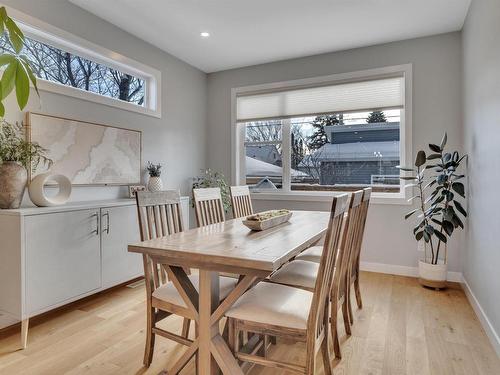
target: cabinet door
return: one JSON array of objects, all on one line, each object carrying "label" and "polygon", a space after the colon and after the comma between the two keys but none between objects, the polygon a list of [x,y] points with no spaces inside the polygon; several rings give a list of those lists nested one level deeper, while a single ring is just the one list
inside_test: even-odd
[{"label": "cabinet door", "polygon": [[29,315],[41,312],[74,299],[81,295],[100,288],[101,283],[100,244],[100,234],[98,230],[99,211],[95,209],[29,216],[25,217],[26,265],[26,304]]},{"label": "cabinet door", "polygon": [[102,247],[102,281],[103,289],[130,280],[143,274],[143,268],[142,255],[135,253],[128,253],[127,244],[135,243],[140,241],[136,206],[123,206],[121,207],[106,208],[101,209]]}]

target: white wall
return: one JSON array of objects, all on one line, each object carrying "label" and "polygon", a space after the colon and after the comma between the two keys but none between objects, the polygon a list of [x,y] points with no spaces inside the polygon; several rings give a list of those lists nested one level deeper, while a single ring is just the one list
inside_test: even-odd
[{"label": "white wall", "polygon": [[[23,0],[5,0],[4,4],[108,49],[160,70],[162,74],[162,118],[160,119],[124,110],[47,92],[42,92],[40,101],[33,93],[27,109],[35,111],[93,122],[140,130],[143,132],[143,162],[150,161],[164,163],[163,181],[167,188],[180,188],[183,195],[190,192],[189,179],[205,167],[206,143],[206,74],[191,66],[64,0],[43,1]],[[104,199],[127,196],[127,187],[80,187],[73,190],[72,201]],[[7,102],[7,119],[21,121],[25,118],[15,105],[15,98],[11,95]]]},{"label": "white wall", "polygon": [[[249,85],[282,81],[410,63],[413,63],[413,151],[425,147],[430,141],[439,142],[445,129],[449,134],[449,146],[460,149],[462,144],[461,71],[461,33],[451,33],[441,35],[296,59],[208,74],[208,139],[207,158],[209,167],[223,172],[229,178],[231,174],[230,99],[231,88]],[[416,245],[412,237],[411,223],[403,221],[404,214],[411,206],[393,205],[373,205],[369,215],[363,252],[362,261],[408,267],[415,267],[417,263]],[[279,207],[326,210],[329,204],[279,201],[260,201],[255,203],[257,209],[272,207]],[[461,241],[457,238],[450,245],[449,267],[451,271],[461,271]]]},{"label": "white wall", "polygon": [[500,227],[500,201],[499,197],[500,175],[500,159],[499,155],[500,135],[500,6],[498,0],[482,0],[472,2],[463,32],[464,104],[464,140],[466,150],[469,155],[468,171],[470,178],[468,210],[469,214],[469,223],[466,236],[466,249],[464,259],[464,277],[470,289],[477,299],[492,330],[498,353],[500,354],[500,248],[498,235]]}]

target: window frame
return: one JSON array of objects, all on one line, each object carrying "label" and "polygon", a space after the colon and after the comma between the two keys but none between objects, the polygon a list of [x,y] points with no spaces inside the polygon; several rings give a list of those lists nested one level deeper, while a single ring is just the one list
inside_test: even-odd
[{"label": "window frame", "polygon": [[154,117],[161,118],[161,72],[158,70],[108,49],[100,46],[12,8],[7,7],[8,14],[16,21],[26,37],[76,55],[78,56],[145,80],[145,95],[144,106],[99,94],[37,77],[38,90],[50,92],[113,107]]},{"label": "window frame", "polygon": [[[245,149],[244,144],[245,128],[243,123],[238,123],[236,119],[237,107],[237,96],[245,94],[256,94],[279,90],[333,84],[347,83],[357,81],[402,76],[404,80],[403,94],[404,98],[403,108],[401,112],[400,127],[400,165],[412,165],[412,75],[413,67],[411,63],[352,72],[302,79],[231,88],[231,165],[232,183],[238,185],[245,185]],[[283,123],[282,136],[283,188],[276,192],[252,192],[252,199],[298,201],[314,201],[319,202],[331,200],[332,192],[309,192],[291,191],[291,143],[290,120],[282,119]],[[411,193],[411,188],[407,187],[410,181],[401,181],[399,193],[391,193],[373,192],[372,197],[372,203],[389,204],[409,204],[408,199]],[[408,176],[408,172],[401,172],[401,176]]]}]

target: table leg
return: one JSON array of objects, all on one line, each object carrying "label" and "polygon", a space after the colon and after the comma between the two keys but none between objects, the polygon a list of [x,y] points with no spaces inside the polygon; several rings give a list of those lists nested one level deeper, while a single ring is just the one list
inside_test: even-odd
[{"label": "table leg", "polygon": [[199,337],[198,360],[198,367],[199,375],[216,375],[220,373],[216,362],[212,357],[210,347],[212,339],[219,334],[219,329],[218,322],[211,324],[211,317],[219,303],[219,286],[218,273],[212,271],[200,270],[199,277]]},{"label": "table leg", "polygon": [[224,375],[243,375],[243,372],[228,346],[220,334],[219,329],[219,322],[226,312],[257,279],[256,277],[247,275],[242,278],[232,292],[219,305],[219,284],[218,273],[205,270],[200,270],[199,305],[199,330],[198,367],[199,375],[212,375],[219,374],[221,369]]}]

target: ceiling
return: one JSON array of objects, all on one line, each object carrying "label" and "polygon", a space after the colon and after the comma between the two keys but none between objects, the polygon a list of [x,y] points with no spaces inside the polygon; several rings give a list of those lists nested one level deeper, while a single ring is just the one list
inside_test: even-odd
[{"label": "ceiling", "polygon": [[[150,0],[146,1],[130,0],[111,1],[95,0],[68,0],[75,4],[140,38],[206,72],[211,72],[268,62],[341,50],[454,31],[461,29],[471,0]],[[204,31],[210,32],[210,37],[204,39],[199,35]]]}]

